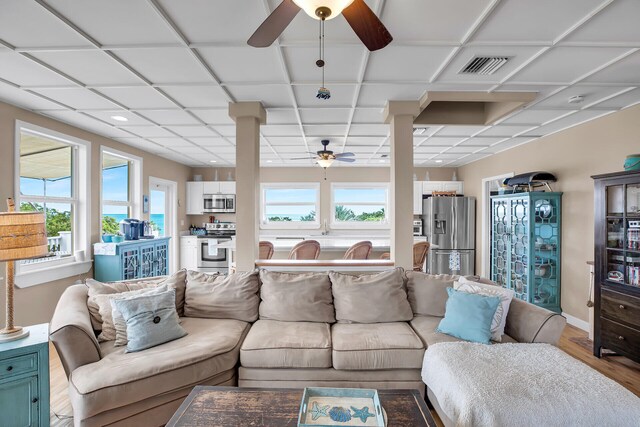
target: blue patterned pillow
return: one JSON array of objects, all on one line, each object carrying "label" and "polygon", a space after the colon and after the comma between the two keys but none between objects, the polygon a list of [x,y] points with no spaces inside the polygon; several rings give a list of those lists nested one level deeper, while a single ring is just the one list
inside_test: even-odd
[{"label": "blue patterned pillow", "polygon": [[496,296],[487,296],[479,294],[474,294],[458,291],[451,288],[447,288],[448,298],[446,305],[446,309],[445,316],[439,324],[436,332],[447,334],[468,341],[489,344],[491,336],[491,327],[494,315],[500,302],[500,298]]},{"label": "blue patterned pillow", "polygon": [[135,352],[159,345],[186,336],[187,332],[180,326],[175,304],[175,289],[153,295],[143,295],[134,298],[117,300],[113,300],[112,303],[122,315],[126,323],[128,341],[126,352]]}]

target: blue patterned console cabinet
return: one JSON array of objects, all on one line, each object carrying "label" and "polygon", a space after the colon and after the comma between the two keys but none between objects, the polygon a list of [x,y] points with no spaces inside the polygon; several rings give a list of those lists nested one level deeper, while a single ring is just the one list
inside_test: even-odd
[{"label": "blue patterned console cabinet", "polygon": [[517,298],[556,312],[561,312],[561,211],[562,193],[552,192],[529,192],[491,196],[492,223],[491,232],[491,279],[506,288],[514,290]]},{"label": "blue patterned console cabinet", "polygon": [[0,343],[0,427],[29,426],[49,426],[50,421],[49,406],[49,365],[48,324],[41,324],[25,328],[30,331],[29,336],[23,339],[4,343]]},{"label": "blue patterned console cabinet", "polygon": [[158,238],[134,241],[126,241],[122,243],[104,244],[94,244],[94,276],[96,280],[104,282],[126,280],[167,275],[169,262],[169,238]]}]

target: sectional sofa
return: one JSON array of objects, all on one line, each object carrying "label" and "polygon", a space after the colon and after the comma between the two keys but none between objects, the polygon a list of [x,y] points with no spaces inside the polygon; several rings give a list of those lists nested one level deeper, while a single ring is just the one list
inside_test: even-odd
[{"label": "sectional sofa", "polygon": [[[169,279],[161,278],[145,282],[127,282],[70,286],[62,295],[51,322],[50,334],[69,380],[69,392],[76,426],[119,425],[164,425],[195,385],[226,385],[246,387],[297,387],[314,386],[383,388],[411,388],[426,392],[420,373],[424,351],[431,344],[458,339],[434,331],[444,314],[447,290],[459,276],[432,275],[395,269],[372,275],[254,272],[219,277],[181,271]],[[96,321],[92,306],[97,288],[110,294],[156,285],[170,279],[176,290],[176,305],[187,336],[137,353],[125,353],[125,347],[116,347],[113,341],[98,341],[101,324]],[[515,299],[509,309],[503,342],[535,342],[556,343],[565,325],[565,318],[554,313]]]}]

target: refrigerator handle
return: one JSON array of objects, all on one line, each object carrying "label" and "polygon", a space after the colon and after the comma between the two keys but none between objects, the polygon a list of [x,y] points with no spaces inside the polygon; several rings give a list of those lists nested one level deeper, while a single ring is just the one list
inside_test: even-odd
[{"label": "refrigerator handle", "polygon": [[453,199],[452,202],[452,214],[453,212],[452,219],[453,222],[452,227],[453,239],[454,245],[454,249],[458,249],[457,244],[457,227],[456,206],[455,199]]}]

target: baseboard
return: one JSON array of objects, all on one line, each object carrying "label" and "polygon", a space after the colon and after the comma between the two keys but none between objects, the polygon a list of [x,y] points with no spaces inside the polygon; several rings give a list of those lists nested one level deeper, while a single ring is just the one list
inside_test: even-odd
[{"label": "baseboard", "polygon": [[589,332],[590,328],[590,326],[589,322],[581,320],[564,312],[561,314],[567,319],[567,323],[580,329],[586,331],[584,332]]}]

